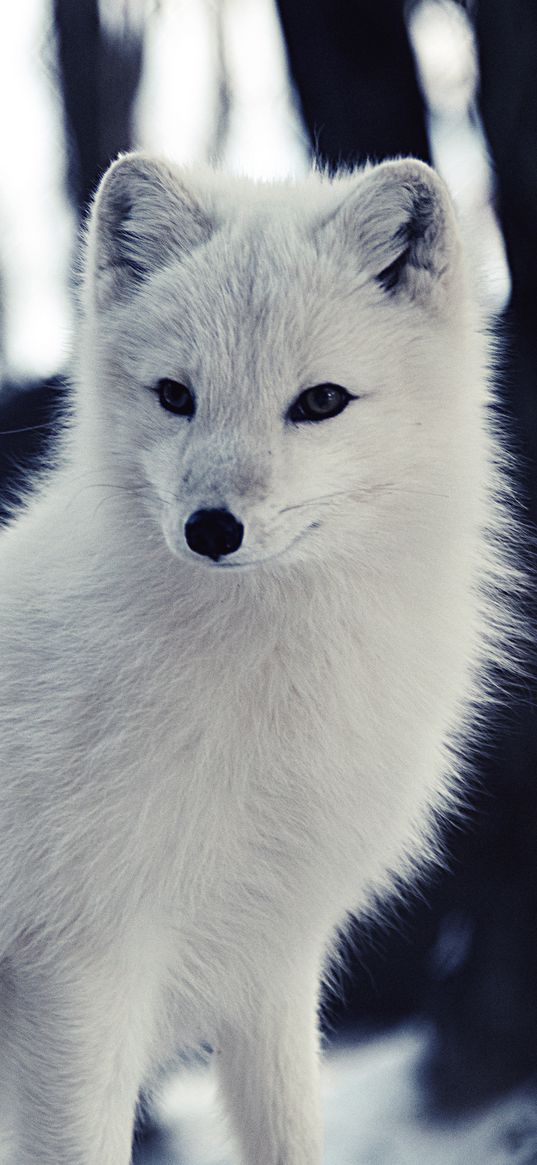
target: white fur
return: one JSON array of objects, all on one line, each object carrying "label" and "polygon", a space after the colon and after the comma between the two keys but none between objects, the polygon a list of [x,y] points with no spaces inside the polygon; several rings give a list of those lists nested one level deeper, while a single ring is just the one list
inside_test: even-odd
[{"label": "white fur", "polygon": [[[203,172],[188,174],[138,154],[120,159],[104,178],[90,221],[74,410],[61,465],[1,537],[1,629],[0,836],[1,1088],[14,1146],[0,1161],[18,1165],[128,1165],[137,1095],[180,1046],[213,1045],[241,1159],[248,1165],[320,1165],[317,1005],[325,957],[349,912],[366,908],[435,850],[433,819],[451,799],[458,776],[454,758],[497,621],[492,599],[483,597],[488,576],[507,574],[484,530],[496,521],[496,443],[488,430],[485,355],[448,197],[434,173],[417,161],[400,161],[330,180],[314,174],[301,185],[258,185]],[[183,533],[184,520],[203,507],[227,507],[245,525],[244,545],[230,558],[216,564],[189,551]],[[294,425],[284,415],[301,390],[329,380],[358,396],[338,418]],[[165,376],[192,383],[198,407],[192,422],[162,409],[154,385]],[[398,283],[386,291],[377,278],[404,252]]]}]

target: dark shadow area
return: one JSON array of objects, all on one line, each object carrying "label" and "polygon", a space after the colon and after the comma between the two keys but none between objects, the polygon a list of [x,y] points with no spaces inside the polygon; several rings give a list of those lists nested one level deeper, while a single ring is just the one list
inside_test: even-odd
[{"label": "dark shadow area", "polygon": [[55,453],[63,419],[68,413],[68,390],[64,378],[57,376],[43,382],[37,382],[24,385],[6,383],[2,385],[0,400],[0,521],[6,521],[10,514],[14,513],[30,482],[44,469],[55,463]]},{"label": "dark shadow area", "polygon": [[425,114],[404,17],[405,4],[399,0],[295,0],[277,0],[289,61],[305,123],[317,157],[331,168],[401,155],[413,155],[429,162],[430,154],[425,125]]},{"label": "dark shadow area", "polygon": [[[433,1021],[436,1037],[426,1078],[435,1105],[455,1110],[476,1104],[522,1079],[537,1068],[537,930],[535,923],[537,900],[537,695],[534,679],[513,689],[496,723],[491,723],[491,742],[486,755],[474,759],[483,792],[473,797],[475,810],[466,828],[453,829],[447,840],[451,871],[423,889],[415,904],[398,910],[391,929],[364,935],[359,926],[346,955],[350,969],[342,1001],[328,1003],[329,1024],[397,1020],[409,1014],[421,1014]],[[537,245],[534,210],[537,205],[537,91],[534,78],[537,55],[537,8],[523,0],[491,0],[474,6],[481,74],[480,107],[495,169],[499,217],[504,234],[513,287],[511,301],[498,329],[502,342],[499,376],[502,411],[508,419],[516,452],[527,536],[527,569],[533,572],[537,495]],[[427,159],[423,106],[404,25],[405,4],[390,0],[381,3],[323,0],[310,7],[305,0],[279,0],[291,67],[311,141],[329,166],[411,152]]]}]

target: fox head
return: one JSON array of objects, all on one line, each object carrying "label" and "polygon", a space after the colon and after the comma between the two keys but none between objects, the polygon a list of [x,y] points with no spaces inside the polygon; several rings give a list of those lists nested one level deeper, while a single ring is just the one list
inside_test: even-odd
[{"label": "fox head", "polygon": [[443,183],[428,166],[410,158],[329,179],[313,173],[304,183],[259,184],[206,171],[187,172],[140,153],[123,156],[110,167],[96,196],[89,225],[84,292],[84,398],[81,403],[93,457],[158,525],[172,554],[202,570],[234,571],[326,557],[328,553],[367,554],[379,540],[418,539],[427,510],[448,492],[463,495],[470,466],[466,417],[476,394],[464,273],[453,211]]}]

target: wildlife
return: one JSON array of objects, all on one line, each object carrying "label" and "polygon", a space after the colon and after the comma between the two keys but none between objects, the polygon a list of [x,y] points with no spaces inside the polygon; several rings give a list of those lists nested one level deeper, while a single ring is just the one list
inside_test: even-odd
[{"label": "wildlife", "polygon": [[129,1165],[138,1101],[182,1049],[210,1045],[238,1161],[243,1165],[321,1165],[319,998],[350,915],[368,912],[419,874],[441,847],[438,823],[457,801],[464,774],[464,748],[486,685],[487,669],[501,651],[503,609],[496,592],[509,571],[501,477],[502,443],[490,419],[489,354],[449,194],[434,170],[410,158],[295,182],[258,183],[133,152],[114,162],[99,185],[87,227],[69,405],[55,466],[44,472],[0,537],[0,1163],[13,1165]]}]

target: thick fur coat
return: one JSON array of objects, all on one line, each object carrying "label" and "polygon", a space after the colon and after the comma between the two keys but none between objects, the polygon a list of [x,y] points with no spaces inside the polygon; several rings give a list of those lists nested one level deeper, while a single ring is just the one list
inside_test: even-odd
[{"label": "thick fur coat", "polygon": [[[434,822],[451,801],[459,780],[458,751],[500,624],[491,588],[508,571],[499,554],[498,443],[487,420],[487,359],[448,194],[433,170],[410,159],[328,179],[315,174],[302,184],[260,185],[207,172],[183,172],[144,155],[127,155],[111,167],[97,194],[89,226],[72,415],[64,437],[62,462],[1,537],[0,928],[0,1096],[10,1133],[0,1146],[2,1165],[128,1165],[138,1093],[180,1047],[211,1043],[241,1162],[247,1165],[320,1165],[317,1000],[327,954],[350,912],[365,909],[431,854],[436,844]],[[231,553],[191,549],[184,533],[193,514],[231,513],[243,540]],[[308,389],[323,386],[313,403],[340,400],[339,412],[301,416]]]}]

